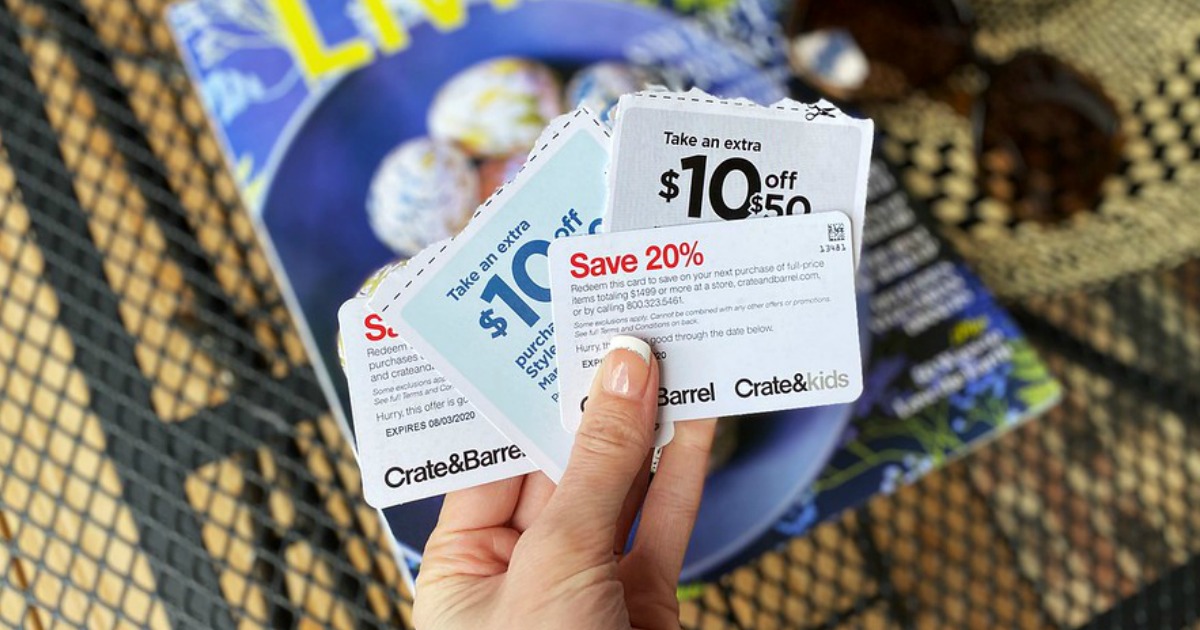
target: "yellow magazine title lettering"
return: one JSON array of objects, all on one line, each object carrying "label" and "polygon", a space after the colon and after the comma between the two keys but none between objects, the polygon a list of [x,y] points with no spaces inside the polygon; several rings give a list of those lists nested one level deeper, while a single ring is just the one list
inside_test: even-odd
[{"label": "yellow magazine title lettering", "polygon": [[[334,73],[348,72],[366,65],[373,61],[377,52],[387,55],[401,51],[409,45],[408,28],[387,8],[387,0],[349,0],[361,2],[374,28],[372,36],[362,35],[336,42],[327,41],[309,6],[310,0],[271,0],[271,4],[290,43],[298,65],[307,82],[311,83]],[[430,23],[441,31],[450,31],[462,27],[466,21],[466,0],[418,0]],[[492,0],[492,4],[498,8],[505,9],[515,6],[519,0]]]}]

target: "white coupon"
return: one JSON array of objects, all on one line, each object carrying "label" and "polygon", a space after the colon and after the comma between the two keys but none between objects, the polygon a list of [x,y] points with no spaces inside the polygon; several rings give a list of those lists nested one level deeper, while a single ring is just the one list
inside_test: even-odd
[{"label": "white coupon", "polygon": [[[374,507],[384,508],[535,471],[532,460],[486,421],[480,412],[413,349],[367,305],[372,288],[378,285],[379,273],[368,281],[360,295],[345,302],[339,311],[339,325],[365,500]],[[414,257],[412,263],[419,265],[432,254],[432,248]],[[407,268],[389,268],[385,275],[406,275]]]},{"label": "white coupon", "polygon": [[661,381],[658,396],[663,421],[677,421],[842,403],[857,399],[863,388],[849,219],[839,211],[766,220],[695,224],[670,228],[609,233],[554,241],[549,250],[563,426],[572,431],[577,428],[593,374],[613,334],[629,334],[648,341],[661,362]]},{"label": "white coupon", "polygon": [[766,107],[744,100],[720,100],[696,89],[686,93],[646,92],[624,96],[619,101],[605,218],[606,231],[613,232],[708,221],[787,216],[836,211],[850,216],[854,260],[857,265],[862,233],[873,132],[872,120],[851,118],[826,101],[806,105],[788,99]]}]

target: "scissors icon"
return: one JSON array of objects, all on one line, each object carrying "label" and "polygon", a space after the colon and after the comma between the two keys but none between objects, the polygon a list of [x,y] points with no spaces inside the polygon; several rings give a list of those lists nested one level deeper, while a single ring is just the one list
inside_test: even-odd
[{"label": "scissors icon", "polygon": [[812,121],[819,117],[823,116],[833,118],[835,117],[834,112],[836,108],[834,106],[824,107],[814,104],[809,104],[807,107],[807,112],[804,117],[808,121]]}]

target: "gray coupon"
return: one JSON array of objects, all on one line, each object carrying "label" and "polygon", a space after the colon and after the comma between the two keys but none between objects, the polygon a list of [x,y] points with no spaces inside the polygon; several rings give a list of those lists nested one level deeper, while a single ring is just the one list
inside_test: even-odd
[{"label": "gray coupon", "polygon": [[855,264],[860,251],[873,132],[872,120],[852,118],[825,101],[805,105],[788,99],[766,107],[744,100],[721,100],[694,89],[686,93],[644,92],[620,98],[615,128],[605,227],[612,232],[712,221],[751,219],[840,211],[850,217]]}]

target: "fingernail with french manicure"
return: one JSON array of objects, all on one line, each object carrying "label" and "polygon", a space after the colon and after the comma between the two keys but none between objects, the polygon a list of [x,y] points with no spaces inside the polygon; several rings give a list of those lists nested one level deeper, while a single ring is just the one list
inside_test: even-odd
[{"label": "fingernail with french manicure", "polygon": [[619,335],[612,338],[600,370],[601,383],[604,390],[613,395],[631,399],[640,399],[643,395],[650,372],[650,346],[645,342],[635,337],[624,335]]}]

